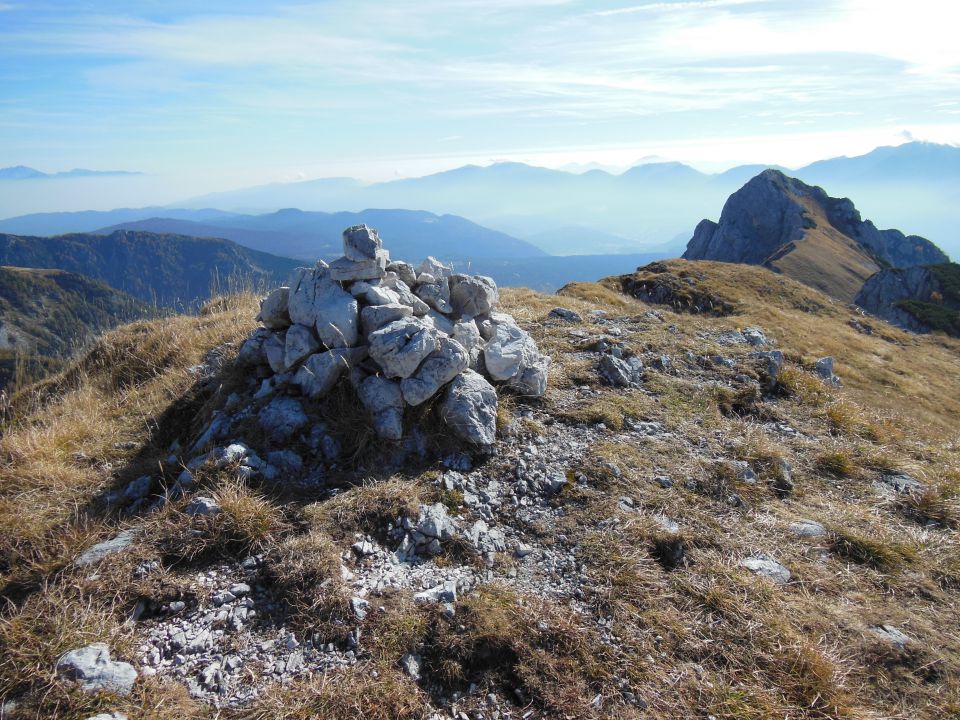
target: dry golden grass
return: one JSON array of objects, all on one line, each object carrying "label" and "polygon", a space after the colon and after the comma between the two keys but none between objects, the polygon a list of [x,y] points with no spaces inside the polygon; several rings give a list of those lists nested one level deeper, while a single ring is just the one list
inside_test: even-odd
[{"label": "dry golden grass", "polygon": [[[290,623],[335,639],[353,627],[339,568],[357,533],[385,540],[386,528],[427,501],[459,506],[463,496],[435,490],[436,470],[408,476],[337,479],[338,494],[321,502],[270,495],[236,482],[229,472],[197,473],[203,492],[215,495],[226,511],[211,518],[187,518],[175,502],[147,518],[123,518],[105,511],[100,496],[148,470],[161,476],[172,424],[199,430],[215,400],[194,391],[187,369],[209,349],[247,334],[255,312],[251,299],[218,301],[197,318],[175,318],[119,329],[97,351],[32,399],[33,408],[0,441],[0,567],[1,594],[10,600],[0,615],[0,697],[18,696],[27,717],[85,718],[101,709],[123,710],[135,718],[399,718],[427,716],[431,690],[477,690],[475,712],[488,690],[510,698],[517,687],[540,717],[941,718],[960,710],[960,630],[954,606],[960,587],[960,543],[956,540],[960,478],[958,342],[938,337],[913,337],[877,321],[877,335],[861,335],[848,326],[849,311],[811,289],[756,267],[667,262],[734,315],[678,314],[624,295],[620,279],[567,286],[560,297],[506,288],[502,302],[554,359],[550,388],[545,399],[503,401],[498,425],[530,444],[577,424],[606,424],[543,521],[516,528],[530,540],[575,556],[577,573],[589,578],[573,610],[517,587],[484,586],[462,595],[453,621],[399,593],[381,597],[363,623],[362,655],[357,666],[270,688],[251,708],[217,711],[188,699],[181,685],[146,679],[129,699],[83,697],[54,682],[50,667],[61,650],[92,638],[109,641],[118,656],[131,659],[131,633],[122,623],[137,597],[163,598],[184,592],[179,570],[224,555],[264,551],[264,578],[288,610]],[[596,357],[571,330],[597,337],[605,332],[587,313],[601,309],[630,331],[619,338],[631,352],[670,355],[679,367],[674,374],[650,370],[640,389],[611,389],[596,376]],[[752,325],[763,328],[787,355],[787,375],[777,396],[735,389],[734,372],[760,375],[750,347],[723,347],[711,339],[722,331]],[[149,540],[102,566],[95,578],[66,566],[80,550],[138,522]],[[908,472],[926,484],[926,492],[886,499],[872,484],[884,468]],[[760,553],[771,554],[791,570],[791,584],[781,588],[739,566],[740,559]],[[917,640],[904,654],[877,645],[867,626],[893,623]],[[811,371],[814,359],[833,354],[844,388],[828,388]],[[738,370],[705,369],[684,360],[686,353],[732,355]],[[422,655],[427,681],[422,688],[400,671],[399,660],[408,651]],[[782,459],[791,462],[796,491],[782,498],[769,489]],[[347,452],[374,457],[376,442],[358,420]],[[788,524],[808,517],[831,530],[827,538],[796,538]],[[130,569],[145,559],[162,559],[169,568],[143,581],[132,581]],[[672,434],[643,438],[627,431],[627,420],[656,421]],[[556,322],[547,315],[558,304],[581,312],[583,323]],[[750,485],[733,472],[731,460],[745,460],[761,478]],[[495,477],[513,470],[506,458],[493,458],[483,471]],[[347,393],[332,400],[331,413],[351,407]],[[678,522],[680,532],[668,532],[658,515]],[[669,474],[674,487],[661,488],[652,477]],[[645,710],[624,701],[627,691],[643,701]],[[495,567],[501,576],[511,563],[501,557]]]}]

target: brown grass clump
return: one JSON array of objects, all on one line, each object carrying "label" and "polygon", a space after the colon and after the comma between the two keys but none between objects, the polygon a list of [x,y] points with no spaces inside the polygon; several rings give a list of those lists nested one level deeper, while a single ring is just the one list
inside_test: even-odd
[{"label": "brown grass clump", "polygon": [[833,552],[842,557],[862,565],[866,565],[882,572],[892,572],[909,563],[914,563],[919,559],[915,549],[906,543],[888,540],[880,537],[861,534],[849,529],[836,527],[832,529],[830,546]]},{"label": "brown grass clump", "polygon": [[318,717],[327,720],[392,720],[425,718],[428,710],[427,697],[412,680],[398,669],[378,663],[366,662],[345,669],[282,685],[271,686],[255,703],[252,708],[236,713],[240,720],[313,720]]},{"label": "brown grass clump", "polygon": [[303,511],[304,517],[312,528],[325,532],[337,541],[347,538],[353,533],[360,532],[383,538],[386,528],[405,515],[415,517],[424,498],[424,488],[417,483],[404,478],[394,477],[386,480],[353,487],[324,502],[306,506]]},{"label": "brown grass clump", "polygon": [[834,476],[840,478],[845,478],[853,476],[857,471],[857,467],[850,454],[846,449],[841,448],[839,449],[819,454],[816,458],[815,463],[816,468],[822,473]]},{"label": "brown grass clump", "polygon": [[349,608],[342,582],[340,552],[328,535],[313,531],[303,535],[292,536],[271,548],[265,559],[266,575],[279,597],[291,609],[291,620],[299,627],[321,634],[327,642],[341,640],[351,631],[346,621],[349,617]]},{"label": "brown grass clump", "polygon": [[509,694],[516,687],[549,714],[572,714],[578,717],[593,717],[596,711],[590,707],[591,698],[613,680],[610,651],[568,611],[564,611],[539,598],[518,595],[503,587],[487,585],[472,593],[458,604],[456,617],[447,621],[437,610],[432,633],[424,642],[422,654],[425,668],[432,678],[451,688],[466,688],[470,683]]}]

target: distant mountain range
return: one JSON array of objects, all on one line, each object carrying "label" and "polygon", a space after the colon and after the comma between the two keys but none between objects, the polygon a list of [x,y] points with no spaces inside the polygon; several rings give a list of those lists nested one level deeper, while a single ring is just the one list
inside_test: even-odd
[{"label": "distant mountain range", "polygon": [[922,265],[947,263],[948,257],[933,242],[918,236],[906,236],[898,230],[878,230],[871,221],[864,221],[851,200],[830,197],[824,191],[775,170],[764,170],[726,200],[718,223],[707,219],[699,223],[682,257],[691,260],[709,260],[760,265],[784,274],[846,302],[852,302],[868,279],[883,268],[906,268]]},{"label": "distant mountain range", "polygon": [[494,231],[453,215],[438,216],[428,212],[404,210],[366,210],[356,213],[348,212],[326,213],[286,209],[277,212],[258,216],[238,215],[208,219],[206,223],[162,218],[154,218],[115,225],[98,231],[107,233],[120,228],[226,238],[250,248],[305,260],[333,259],[342,255],[342,231],[349,226],[364,223],[376,228],[396,257],[419,261],[430,254],[448,260],[533,257],[547,255],[539,247],[501,232]]},{"label": "distant mountain range", "polygon": [[255,288],[282,282],[299,262],[242,247],[226,240],[130,231],[117,231],[108,235],[74,234],[53,238],[0,235],[0,265],[59,269],[88,276],[129,294],[143,302],[162,307],[189,308],[217,291],[250,286]]},{"label": "distant mountain range", "polygon": [[0,169],[0,180],[30,180],[56,178],[78,178],[83,177],[106,176],[139,175],[143,173],[136,172],[113,170],[101,171],[78,168],[54,173],[46,173],[30,167],[20,165]]},{"label": "distant mountain range", "polygon": [[[718,174],[705,174],[679,162],[646,162],[617,175],[597,168],[575,173],[514,163],[499,163],[487,167],[467,166],[423,177],[368,184],[349,178],[330,178],[293,183],[268,185],[207,195],[166,208],[127,209],[102,213],[47,213],[0,220],[0,231],[37,235],[93,231],[156,218],[185,220],[237,230],[228,236],[262,249],[273,237],[254,237],[251,232],[289,232],[241,218],[231,225],[230,217],[269,214],[288,208],[334,214],[345,211],[363,215],[367,208],[403,208],[426,211],[440,218],[450,214],[532,244],[548,254],[592,255],[657,251],[680,236],[687,237],[700,218],[708,216],[748,180],[772,165],[743,165]],[[909,228],[956,255],[960,249],[960,148],[926,143],[909,143],[895,147],[879,148],[863,156],[829,159],[787,173],[822,188],[833,197],[854,197],[862,211],[883,226]],[[153,224],[144,226],[169,231],[224,235],[209,229]],[[306,242],[305,249],[283,251],[290,255],[304,256],[313,246]]]},{"label": "distant mountain range", "polygon": [[[773,166],[748,164],[717,174],[706,174],[678,162],[656,162],[639,165],[618,175],[595,169],[576,174],[515,163],[499,163],[487,167],[467,166],[427,176],[364,185],[352,179],[339,178],[269,185],[204,196],[178,204],[183,207],[217,207],[228,211],[265,212],[291,206],[306,210],[357,210],[368,207],[411,208],[458,215],[522,239],[534,239],[548,254],[596,252],[586,234],[584,243],[572,247],[568,241],[550,245],[548,234],[573,225],[623,240],[604,247],[604,252],[637,252],[668,241],[691,228],[700,218],[708,215],[748,179]],[[811,184],[821,185],[832,197],[854,197],[865,212],[885,226],[908,227],[955,253],[960,252],[960,236],[957,231],[960,202],[960,147],[916,142],[893,147],[879,148],[863,156],[834,158],[789,171],[790,175]]]},{"label": "distant mountain range", "polygon": [[9,383],[19,370],[32,379],[56,368],[75,351],[97,335],[121,323],[154,314],[149,306],[103,283],[78,274],[57,270],[0,266],[0,391]]}]

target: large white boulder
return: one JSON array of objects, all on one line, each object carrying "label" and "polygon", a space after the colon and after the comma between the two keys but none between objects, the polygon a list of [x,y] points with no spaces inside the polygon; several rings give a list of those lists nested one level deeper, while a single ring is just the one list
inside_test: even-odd
[{"label": "large white boulder", "polygon": [[364,307],[361,312],[361,324],[363,336],[367,337],[373,332],[389,323],[412,315],[413,311],[411,307],[398,302],[380,305]]},{"label": "large white boulder", "polygon": [[412,406],[420,405],[434,395],[441,387],[452,380],[469,365],[469,356],[466,350],[457,342],[446,337],[439,337],[439,348],[428,356],[413,375],[402,380],[400,385],[404,400]]},{"label": "large white boulder", "polygon": [[288,311],[289,287],[281,287],[275,289],[262,300],[259,314],[257,318],[267,329],[279,329],[289,326],[291,322]]},{"label": "large white boulder", "polygon": [[356,348],[336,348],[311,355],[298,370],[293,379],[294,383],[300,386],[302,393],[309,398],[314,399],[324,396],[331,390],[343,373],[347,372],[361,363],[367,357],[367,347],[358,347]]},{"label": "large white boulder", "polygon": [[440,415],[445,424],[457,437],[476,446],[485,447],[491,446],[495,443],[498,400],[496,390],[482,375],[467,368],[448,385],[445,397],[440,407]]},{"label": "large white boulder", "polygon": [[450,302],[450,294],[449,287],[445,279],[438,280],[434,281],[432,280],[425,282],[421,280],[415,289],[415,295],[423,301],[433,309],[445,314],[449,314],[454,310]]},{"label": "large white boulder", "polygon": [[300,361],[317,351],[321,347],[312,327],[296,324],[288,328],[285,340],[284,365],[286,369],[290,369],[297,365]]},{"label": "large white boulder", "polygon": [[344,257],[354,261],[361,261],[376,258],[377,254],[382,248],[382,243],[378,235],[377,231],[364,224],[348,227],[343,233]]},{"label": "large white boulder", "polygon": [[388,324],[369,335],[369,356],[377,363],[388,378],[405,378],[411,376],[427,356],[439,348],[437,330],[416,318],[404,318]]},{"label": "large white boulder", "polygon": [[389,260],[389,254],[383,250],[377,250],[374,257],[354,260],[347,257],[343,257],[331,263],[329,269],[331,278],[338,281],[349,281],[379,279],[384,277],[386,273],[386,266]]},{"label": "large white boulder", "polygon": [[456,274],[450,278],[450,300],[454,312],[458,317],[466,315],[473,316],[486,314],[494,310],[499,299],[498,289],[493,279],[485,276],[469,276]]}]

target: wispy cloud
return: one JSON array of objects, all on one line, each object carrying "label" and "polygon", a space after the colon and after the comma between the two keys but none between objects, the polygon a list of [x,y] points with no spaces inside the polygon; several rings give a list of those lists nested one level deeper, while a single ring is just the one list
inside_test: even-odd
[{"label": "wispy cloud", "polygon": [[690,0],[677,2],[656,2],[611,9],[594,12],[592,15],[600,17],[653,12],[681,12],[691,10],[697,10],[756,4],[765,0]]}]

